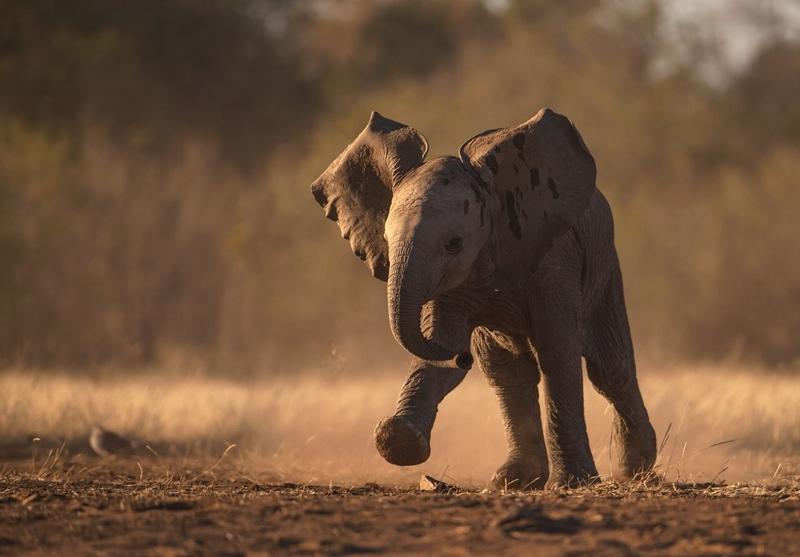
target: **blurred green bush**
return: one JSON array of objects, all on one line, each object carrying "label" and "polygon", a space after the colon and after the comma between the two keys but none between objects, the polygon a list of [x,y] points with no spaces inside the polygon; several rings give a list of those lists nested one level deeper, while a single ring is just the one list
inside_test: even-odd
[{"label": "blurred green bush", "polygon": [[462,141],[480,130],[522,122],[546,104],[572,117],[599,163],[599,184],[612,202],[631,318],[640,354],[663,359],[744,359],[779,367],[800,359],[800,198],[795,191],[800,169],[800,43],[775,27],[766,29],[760,49],[745,66],[713,80],[703,70],[718,63],[719,52],[699,26],[668,33],[666,5],[655,1],[483,2],[476,0],[237,0],[73,0],[0,0],[0,363],[25,366],[162,365],[200,366],[232,373],[277,372],[323,363],[354,372],[403,355],[387,331],[383,285],[372,279],[311,200],[308,185],[363,126],[372,108],[411,124],[429,136],[433,154],[454,153]]}]

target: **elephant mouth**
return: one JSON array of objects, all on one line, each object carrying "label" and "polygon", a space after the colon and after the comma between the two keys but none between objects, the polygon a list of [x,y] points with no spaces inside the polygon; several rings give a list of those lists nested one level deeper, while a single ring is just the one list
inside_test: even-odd
[{"label": "elephant mouth", "polygon": [[419,325],[424,338],[430,342],[450,350],[454,355],[449,359],[434,362],[438,367],[455,368],[469,370],[475,362],[470,352],[470,343],[471,331],[468,326],[467,320],[461,313],[439,300],[434,298],[424,303]]}]

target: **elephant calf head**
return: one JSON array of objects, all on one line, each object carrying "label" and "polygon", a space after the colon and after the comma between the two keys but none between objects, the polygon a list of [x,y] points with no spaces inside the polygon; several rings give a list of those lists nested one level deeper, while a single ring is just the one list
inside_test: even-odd
[{"label": "elephant calf head", "polygon": [[[468,368],[472,360],[468,352],[471,329],[466,315],[437,302],[437,295],[465,284],[474,274],[477,262],[489,256],[510,277],[523,280],[556,236],[569,228],[585,208],[594,189],[595,163],[570,121],[546,108],[521,126],[485,132],[470,139],[460,149],[460,158],[445,157],[424,161],[429,147],[424,137],[414,129],[373,112],[366,127],[312,185],[312,193],[329,218],[337,222],[343,238],[349,240],[353,252],[366,262],[375,277],[388,282],[388,304],[391,329],[397,341],[412,354],[429,361],[453,361],[456,366]],[[487,246],[494,246],[493,254],[487,254]]]}]

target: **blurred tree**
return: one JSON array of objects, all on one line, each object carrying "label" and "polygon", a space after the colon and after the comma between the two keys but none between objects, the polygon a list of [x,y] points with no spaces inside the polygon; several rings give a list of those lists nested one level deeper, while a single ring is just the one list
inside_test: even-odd
[{"label": "blurred tree", "polygon": [[792,144],[800,148],[800,78],[800,43],[780,40],[764,46],[751,62],[732,82],[722,95],[725,108],[727,126],[738,128],[742,133],[726,134],[722,137],[731,150],[725,153],[729,159],[752,167],[769,155],[771,148],[784,144]]},{"label": "blurred tree", "polygon": [[[543,1],[419,0],[74,0],[0,0],[0,361],[6,365],[193,364],[233,371],[282,370],[356,353],[361,367],[367,356],[402,358],[387,329],[383,285],[370,277],[310,199],[308,185],[358,132],[373,108],[416,126],[428,136],[434,153],[454,153],[462,140],[486,128],[519,123],[545,104],[571,116],[598,160],[599,185],[612,201],[634,332],[641,352],[676,358],[750,358],[778,366],[800,359],[796,339],[800,276],[795,215],[800,209],[792,189],[798,169],[800,41],[782,26],[765,27],[759,52],[725,79],[707,78],[724,46],[697,21],[677,30],[670,22],[670,4],[654,0]],[[746,5],[748,20],[759,20],[759,6]]]},{"label": "blurred tree", "polygon": [[3,0],[0,11],[0,81],[15,84],[0,91],[0,110],[47,129],[71,136],[84,120],[104,126],[111,136],[135,148],[148,147],[157,153],[192,135],[215,140],[227,159],[251,163],[272,146],[296,137],[304,123],[314,116],[316,86],[298,71],[299,54],[287,38],[288,29],[275,29],[267,23],[286,9],[287,0],[244,0],[234,3],[218,0],[144,0],[132,3],[119,0],[82,0],[66,3],[55,0]]},{"label": "blurred tree", "polygon": [[422,0],[402,0],[385,4],[368,17],[361,31],[359,41],[361,55],[355,71],[364,79],[380,82],[390,78],[410,76],[423,77],[451,58],[456,47],[456,37],[444,5]]}]

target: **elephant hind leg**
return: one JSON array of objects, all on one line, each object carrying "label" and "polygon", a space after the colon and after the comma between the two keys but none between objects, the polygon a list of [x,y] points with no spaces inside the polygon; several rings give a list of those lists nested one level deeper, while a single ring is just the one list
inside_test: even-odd
[{"label": "elephant hind leg", "polygon": [[493,488],[522,490],[542,488],[548,479],[549,469],[542,428],[541,416],[538,399],[538,386],[540,374],[536,361],[526,339],[495,333],[480,327],[473,335],[472,349],[481,367],[499,399],[503,416],[509,450],[506,462],[500,466],[491,481]]},{"label": "elephant hind leg", "polygon": [[588,376],[596,390],[610,402],[615,412],[612,437],[614,450],[617,457],[617,468],[613,474],[622,479],[628,479],[651,469],[656,457],[656,437],[641,395],[637,380],[634,354],[624,300],[621,276],[617,270],[601,302],[595,310],[591,319],[586,357]]}]

